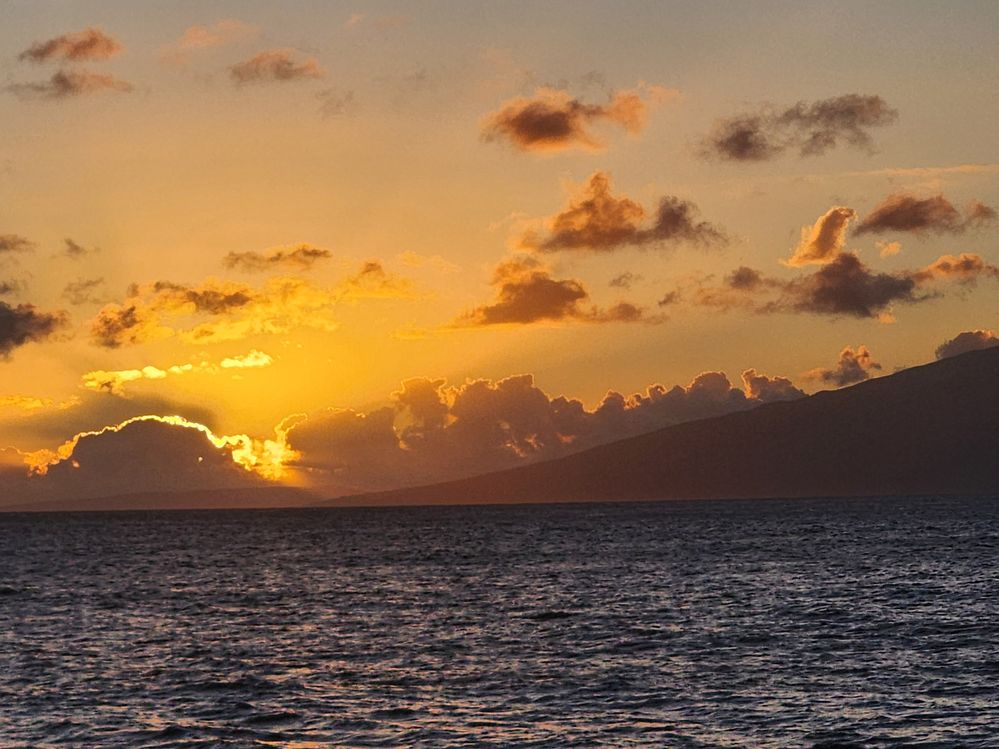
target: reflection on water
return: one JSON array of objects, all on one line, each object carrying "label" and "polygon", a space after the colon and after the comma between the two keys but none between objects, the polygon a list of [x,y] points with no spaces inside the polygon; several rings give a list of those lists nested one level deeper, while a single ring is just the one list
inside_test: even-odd
[{"label": "reflection on water", "polygon": [[986,500],[818,500],[578,506],[0,516],[0,746],[353,746],[588,746],[759,747],[837,745],[999,747],[999,627],[999,502]]}]

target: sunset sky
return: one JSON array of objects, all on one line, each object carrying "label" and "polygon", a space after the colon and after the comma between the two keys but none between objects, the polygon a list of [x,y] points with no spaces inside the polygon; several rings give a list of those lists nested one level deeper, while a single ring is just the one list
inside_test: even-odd
[{"label": "sunset sky", "polygon": [[[436,480],[516,464],[688,419],[844,385],[935,359],[937,347],[965,332],[956,347],[990,345],[999,326],[999,5],[992,3],[477,3],[39,2],[0,3],[0,478],[25,495],[147,492],[153,479],[175,489],[283,482],[333,493]],[[152,417],[97,436],[73,437],[136,418]]]}]

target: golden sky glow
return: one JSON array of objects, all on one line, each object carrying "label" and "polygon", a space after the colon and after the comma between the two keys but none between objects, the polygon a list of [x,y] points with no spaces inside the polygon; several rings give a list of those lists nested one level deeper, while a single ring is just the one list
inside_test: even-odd
[{"label": "golden sky glow", "polygon": [[992,4],[961,3],[944,10],[917,3],[839,4],[757,3],[703,8],[694,3],[472,5],[219,3],[159,3],[138,14],[126,1],[7,4],[0,12],[0,292],[0,469],[26,461],[38,471],[142,420],[197,432],[249,474],[333,491],[362,489],[500,467],[689,418],[858,381],[933,359],[941,344],[991,345],[999,311],[999,97],[991,71],[999,69],[999,10]]}]

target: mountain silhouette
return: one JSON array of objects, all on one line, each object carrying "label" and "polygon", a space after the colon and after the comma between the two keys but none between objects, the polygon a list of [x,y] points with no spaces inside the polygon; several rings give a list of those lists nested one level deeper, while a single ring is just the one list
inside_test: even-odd
[{"label": "mountain silhouette", "polygon": [[654,432],[597,447],[559,459],[439,484],[327,500],[325,505],[397,505],[729,498],[765,498],[947,494],[980,495],[999,494],[999,347],[915,367],[840,390],[821,392],[800,400],[768,404],[755,409],[668,427]]}]

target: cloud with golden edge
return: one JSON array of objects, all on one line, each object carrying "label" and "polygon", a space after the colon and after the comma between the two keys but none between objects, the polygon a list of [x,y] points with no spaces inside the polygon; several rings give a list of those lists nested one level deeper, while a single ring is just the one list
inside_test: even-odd
[{"label": "cloud with golden edge", "polygon": [[519,238],[519,248],[542,252],[581,250],[608,252],[627,246],[662,246],[682,242],[703,245],[719,245],[725,242],[724,234],[718,227],[697,218],[698,208],[690,202],[674,196],[665,196],[660,199],[658,207],[651,215],[637,202],[625,196],[617,197],[613,195],[610,175],[602,170],[593,173],[578,195],[571,197],[566,209],[542,221],[542,230],[530,229]]},{"label": "cloud with golden edge", "polygon": [[641,84],[634,89],[610,92],[606,102],[594,104],[584,102],[565,91],[548,87],[538,88],[531,97],[519,97],[503,103],[497,111],[486,116],[481,123],[481,134],[485,141],[506,141],[519,151],[545,153],[576,149],[595,152],[605,150],[607,143],[592,132],[594,126],[603,123],[617,124],[630,134],[636,135],[644,128],[650,107],[678,95],[677,91],[658,86]]},{"label": "cloud with golden edge", "polygon": [[813,225],[802,227],[800,241],[793,251],[791,257],[784,262],[790,267],[799,267],[810,264],[825,264],[834,260],[845,244],[849,222],[856,217],[856,213],[850,208],[836,205],[819,217]]},{"label": "cloud with golden edge", "polygon": [[206,362],[173,365],[163,369],[150,365],[140,368],[121,370],[96,370],[84,374],[81,380],[81,387],[96,392],[103,392],[118,396],[124,396],[126,384],[142,380],[162,380],[168,377],[193,373],[217,374],[222,370],[257,368],[269,367],[273,362],[272,356],[257,350],[253,350],[245,355],[225,358],[217,364]]},{"label": "cloud with golden edge", "polygon": [[802,378],[840,387],[861,382],[871,378],[874,372],[882,370],[882,365],[874,360],[872,354],[866,346],[860,345],[855,350],[848,346],[843,349],[835,366],[831,368],[816,368],[803,373]]},{"label": "cloud with golden edge", "polygon": [[984,329],[978,329],[962,332],[938,346],[935,352],[935,358],[939,360],[959,355],[973,351],[982,350],[999,346],[999,338],[992,330]]},{"label": "cloud with golden edge", "polygon": [[286,466],[297,458],[297,453],[288,447],[286,440],[286,426],[280,425],[276,430],[275,439],[255,439],[243,434],[235,435],[217,435],[205,425],[177,416],[143,415],[126,420],[118,424],[76,434],[54,450],[40,450],[25,454],[25,461],[33,475],[44,476],[61,463],[72,463],[80,442],[105,435],[119,433],[133,425],[152,422],[194,431],[201,433],[213,447],[229,456],[233,463],[246,471],[270,481],[278,481],[285,477],[287,470]]},{"label": "cloud with golden edge", "polygon": [[881,258],[886,258],[894,256],[900,253],[902,248],[901,243],[897,241],[885,242],[879,242],[881,241],[875,243]]},{"label": "cloud with golden edge", "polygon": [[103,307],[91,323],[91,340],[101,347],[116,348],[176,335],[189,342],[206,343],[236,340],[259,334],[282,334],[301,327],[330,331],[337,329],[338,323],[332,318],[334,305],[366,299],[410,299],[418,296],[410,280],[389,273],[379,261],[366,261],[358,271],[331,287],[319,287],[302,278],[271,277],[258,287],[236,282],[210,279],[196,285],[162,281],[131,285],[126,300]]},{"label": "cloud with golden edge", "polygon": [[7,395],[0,397],[0,408],[29,412],[35,412],[50,409],[65,410],[73,407],[79,403],[79,399],[75,397],[57,402],[52,399],[25,395]]}]

